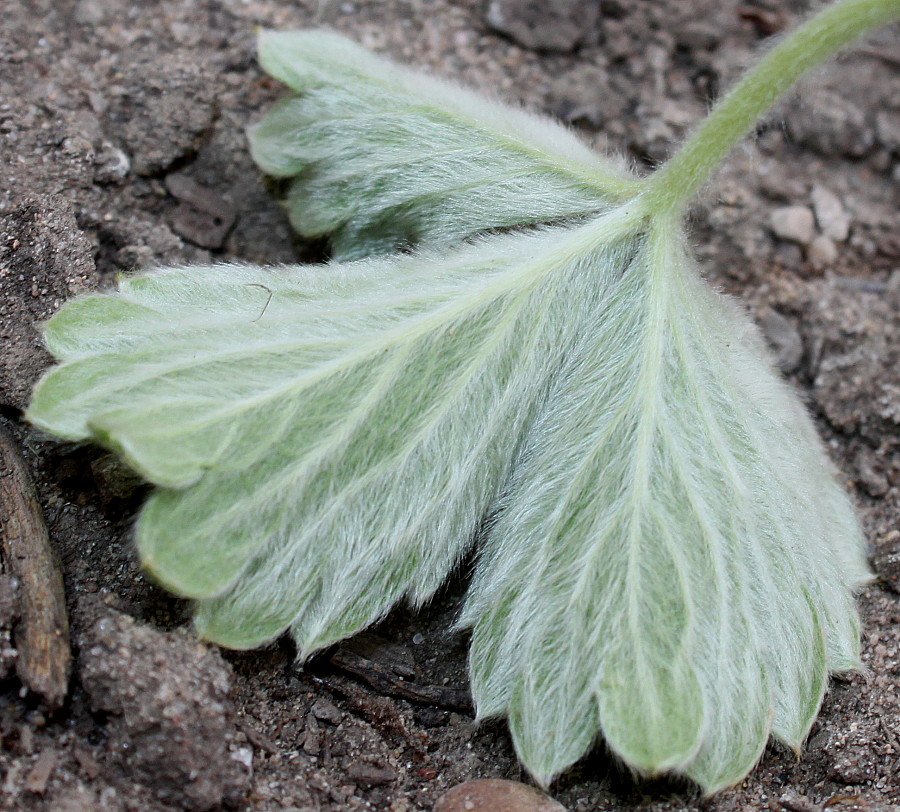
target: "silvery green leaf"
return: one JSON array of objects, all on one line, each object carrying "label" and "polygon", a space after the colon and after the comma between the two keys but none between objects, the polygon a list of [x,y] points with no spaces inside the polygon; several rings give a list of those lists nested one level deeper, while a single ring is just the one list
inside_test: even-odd
[{"label": "silvery green leaf", "polygon": [[561,125],[523,111],[491,102],[477,94],[390,63],[340,35],[323,31],[262,33],[258,44],[262,67],[301,95],[281,100],[249,133],[254,158],[267,173],[294,179],[287,204],[293,224],[304,236],[330,235],[337,255],[346,259],[384,252],[412,244],[450,244],[476,232],[530,223],[547,223],[600,212],[635,189],[635,179],[620,167],[591,151]]},{"label": "silvery green leaf", "polygon": [[47,343],[63,362],[40,383],[28,416],[33,422],[69,439],[93,438],[116,450],[158,488],[141,514],[136,537],[144,564],[165,586],[197,600],[197,627],[207,638],[232,647],[250,647],[291,628],[303,656],[364,628],[404,597],[416,605],[427,599],[468,549],[483,517],[492,515],[462,622],[474,627],[470,666],[479,716],[507,715],[518,755],[534,777],[545,783],[580,757],[598,734],[635,771],[683,773],[710,791],[738,780],[752,767],[770,733],[799,748],[822,698],[828,673],[858,665],[857,620],[851,590],[866,577],[857,524],[797,399],[771,371],[754,328],[734,306],[706,288],[684,256],[679,230],[625,206],[584,227],[495,236],[441,255],[427,253],[317,268],[260,269],[238,266],[170,270],[122,281],[119,294],[86,296],[64,307],[48,324]]},{"label": "silvery green leaf", "polygon": [[125,279],[116,293],[83,297],[65,305],[47,326],[47,345],[61,362],[38,385],[27,417],[60,437],[105,443],[157,487],[137,522],[137,545],[144,565],[171,590],[195,599],[200,634],[233,648],[253,647],[290,628],[303,657],[376,621],[399,601],[425,602],[485,529],[462,622],[472,628],[471,679],[480,717],[507,715],[517,752],[528,770],[544,784],[579,758],[599,735],[634,771],[688,775],[709,792],[739,780],[753,765],[770,734],[798,749],[821,701],[828,673],[858,666],[858,626],[852,590],[867,577],[856,520],[798,399],[771,370],[756,331],[737,307],[705,286],[687,256],[675,212],[682,182],[695,189],[709,163],[693,149],[668,187],[642,183],[593,154],[558,126],[385,62],[335,34],[263,34],[260,55],[266,69],[300,94],[278,105],[250,134],[255,157],[271,174],[294,178],[289,208],[302,235],[330,235],[339,256],[354,259],[421,244],[419,252],[318,267],[255,268],[241,265],[170,269]]},{"label": "silvery green leaf", "polygon": [[753,767],[771,733],[794,749],[800,748],[821,702],[829,672],[858,668],[858,624],[851,591],[867,578],[859,530],[849,501],[832,479],[826,458],[798,398],[773,373],[757,332],[743,313],[700,281],[673,230],[650,235],[625,269],[616,291],[561,366],[546,409],[532,425],[480,559],[462,622],[474,627],[469,665],[479,716],[507,715],[518,756],[540,782],[546,783],[582,755],[598,734],[631,768],[644,773],[679,771],[710,792],[738,781]]},{"label": "silvery green leaf", "polygon": [[169,589],[198,600],[198,626],[205,637],[236,648],[256,645],[291,627],[305,653],[324,646],[374,622],[405,595],[418,604],[430,596],[471,543],[475,529],[498,495],[527,425],[544,398],[552,373],[573,339],[570,300],[590,270],[594,251],[572,250],[579,237],[555,230],[483,240],[445,257],[423,255],[316,268],[263,269],[235,266],[167,270],[122,281],[118,294],[88,296],[68,304],[48,323],[46,343],[62,362],[36,389],[28,417],[36,424],[72,440],[92,438],[117,451],[147,480],[161,486],[144,508],[136,531],[142,563]]}]

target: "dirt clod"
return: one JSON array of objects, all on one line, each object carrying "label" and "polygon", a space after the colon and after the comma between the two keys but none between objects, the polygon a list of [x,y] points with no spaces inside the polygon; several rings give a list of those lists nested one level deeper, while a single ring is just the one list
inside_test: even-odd
[{"label": "dirt clod", "polygon": [[219,654],[182,632],[163,633],[112,610],[98,611],[98,617],[88,624],[80,640],[82,682],[94,709],[110,713],[108,751],[129,773],[150,788],[160,800],[195,810],[208,810],[240,801],[247,789],[248,771],[228,753],[236,733],[229,696],[230,670]]},{"label": "dirt clod", "polygon": [[599,17],[599,4],[588,0],[554,0],[553,4],[535,0],[492,0],[487,4],[486,21],[494,29],[509,36],[519,44],[535,50],[566,53],[574,49],[596,24]]},{"label": "dirt clod", "polygon": [[893,530],[878,546],[872,561],[873,568],[882,583],[894,592],[900,594],[900,532]]},{"label": "dirt clod", "polygon": [[125,150],[131,156],[131,166],[138,175],[157,175],[196,151],[213,121],[215,113],[214,92],[207,76],[215,68],[196,53],[186,50],[154,55],[137,50],[122,66],[122,85],[120,93],[108,112],[111,128],[123,134]]},{"label": "dirt clod", "polygon": [[71,203],[61,195],[43,195],[25,199],[0,218],[0,347],[0,404],[23,408],[27,405],[33,385],[50,361],[40,333],[40,324],[51,316],[66,299],[97,285],[92,246],[78,226]]},{"label": "dirt clod", "polygon": [[813,380],[813,396],[832,425],[841,431],[858,434],[877,447],[885,440],[889,447],[900,445],[900,343],[895,339],[900,333],[900,291],[882,290],[869,292],[865,286],[857,290],[829,281],[809,290],[812,306],[809,311],[808,346],[818,347]]}]

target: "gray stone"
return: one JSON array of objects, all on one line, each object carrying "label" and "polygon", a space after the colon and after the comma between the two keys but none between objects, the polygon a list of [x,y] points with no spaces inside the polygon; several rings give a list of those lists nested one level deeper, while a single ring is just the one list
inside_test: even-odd
[{"label": "gray stone", "polygon": [[322,696],[312,706],[311,711],[315,718],[327,722],[336,726],[340,724],[342,720],[342,713],[332,702]]},{"label": "gray stone", "polygon": [[837,242],[842,242],[846,240],[849,234],[850,219],[839,198],[824,186],[816,185],[812,190],[810,197],[818,226],[823,235]]},{"label": "gray stone", "polygon": [[108,143],[104,143],[94,157],[94,179],[97,184],[118,184],[123,182],[129,174],[131,169],[131,163],[129,157],[120,149]]},{"label": "gray stone", "polygon": [[804,206],[788,206],[778,208],[771,213],[770,220],[770,225],[773,232],[778,238],[803,245],[810,245],[815,235],[815,223],[812,211]]},{"label": "gray stone", "polygon": [[886,149],[893,152],[900,152],[900,111],[892,110],[881,110],[876,113],[875,118],[875,130],[876,136],[880,144]]},{"label": "gray stone", "polygon": [[814,269],[819,270],[824,270],[832,266],[838,257],[838,250],[833,240],[828,237],[823,235],[819,235],[814,238],[808,249],[807,258]]}]

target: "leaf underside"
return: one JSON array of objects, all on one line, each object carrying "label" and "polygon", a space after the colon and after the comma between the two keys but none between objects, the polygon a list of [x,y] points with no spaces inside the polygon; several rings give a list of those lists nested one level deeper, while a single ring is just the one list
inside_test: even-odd
[{"label": "leaf underside", "polygon": [[258,164],[271,175],[294,178],[287,202],[293,226],[305,237],[331,236],[335,258],[351,259],[385,252],[417,243],[450,245],[487,229],[563,220],[601,212],[634,190],[636,180],[619,166],[598,156],[560,125],[528,113],[493,103],[474,93],[387,62],[339,35],[320,32],[266,32],[260,36],[260,61],[267,71],[302,95],[281,100],[250,132],[251,149]]},{"label": "leaf underside", "polygon": [[[554,405],[533,423],[483,551],[461,622],[472,627],[471,676],[480,716],[507,714],[519,754],[538,779],[548,781],[581,755],[599,729],[612,750],[639,771],[678,770],[711,790],[739,781],[758,757],[770,730],[790,747],[799,748],[817,711],[828,672],[858,667],[858,629],[851,589],[866,577],[856,520],[848,500],[833,481],[809,421],[793,394],[772,374],[753,327],[736,307],[706,288],[667,234],[636,255],[616,290],[614,306],[568,358],[549,399]],[[666,283],[648,290],[647,277],[664,271]]]},{"label": "leaf underside", "polygon": [[[67,440],[93,439],[115,450],[157,489],[139,516],[137,543],[142,562],[163,585],[195,600],[197,629],[205,638],[236,649],[258,645],[289,629],[304,657],[373,623],[399,601],[426,602],[466,553],[487,515],[461,624],[472,629],[470,671],[479,717],[507,715],[517,754],[544,785],[584,754],[598,735],[638,773],[678,772],[710,792],[738,781],[752,768],[770,734],[799,749],[820,704],[829,672],[858,667],[858,625],[852,590],[867,577],[858,525],[802,405],[769,366],[761,340],[744,312],[700,281],[677,225],[637,216],[620,200],[631,180],[543,121],[390,65],[335,35],[265,35],[260,53],[267,69],[303,94],[278,106],[253,132],[254,156],[271,172],[295,177],[292,218],[304,234],[332,234],[340,256],[365,257],[421,241],[431,246],[411,254],[266,269],[237,265],[170,269],[122,280],[117,293],[86,296],[67,304],[47,325],[46,344],[61,362],[38,384],[28,417]],[[537,223],[557,225],[480,236],[497,228]]]}]

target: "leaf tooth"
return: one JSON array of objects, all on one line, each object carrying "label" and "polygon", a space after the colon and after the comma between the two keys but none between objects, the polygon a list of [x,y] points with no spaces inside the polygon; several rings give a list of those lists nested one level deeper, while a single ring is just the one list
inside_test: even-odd
[{"label": "leaf tooth", "polygon": [[47,322],[44,332],[44,340],[48,350],[59,359],[68,361],[113,348],[121,334],[122,321],[137,322],[150,322],[158,319],[159,313],[144,304],[127,301],[121,297],[105,294],[92,294],[74,299],[61,309]]},{"label": "leaf tooth", "polygon": [[[613,634],[599,657],[599,671],[596,681],[601,730],[610,747],[635,770],[651,775],[679,769],[695,757],[705,736],[709,711],[703,685],[694,660],[691,639],[696,631],[691,609],[673,584],[669,584],[670,594],[663,596],[658,588],[642,586],[649,594],[639,600],[640,622],[622,620],[623,630]],[[660,570],[671,571],[675,565],[664,557],[665,565],[658,563]],[[658,547],[655,555],[664,555]]]},{"label": "leaf tooth", "polygon": [[544,638],[545,651],[525,656],[538,667],[519,672],[512,691],[509,707],[509,726],[517,756],[539,785],[546,788],[552,780],[585,754],[598,735],[598,711],[588,670],[571,668],[561,677],[554,667],[562,659],[569,660],[578,655],[569,647],[556,644]]},{"label": "leaf tooth", "polygon": [[[739,686],[739,690],[725,695],[720,695],[709,703],[710,710],[709,731],[695,757],[681,768],[683,773],[697,783],[708,796],[740,782],[760,759],[764,751],[771,731],[773,712],[770,700],[771,693],[764,664],[754,651],[744,650],[742,658],[728,663],[726,669],[736,676],[731,678],[732,686]],[[722,679],[730,679],[724,673]]]},{"label": "leaf tooth", "polygon": [[514,586],[502,583],[493,595],[494,601],[476,616],[476,610],[467,602],[465,610],[467,618],[458,628],[473,627],[469,651],[468,664],[470,687],[475,703],[477,720],[506,715],[517,673],[515,651],[518,647],[510,641],[514,633],[510,628],[509,615],[518,596],[518,591]]},{"label": "leaf tooth", "polygon": [[773,671],[781,678],[776,682],[774,694],[775,704],[772,730],[775,736],[798,754],[815,719],[824,696],[828,677],[826,661],[826,649],[825,632],[818,614],[807,592],[803,588],[803,596],[808,607],[807,617],[799,616],[793,620],[798,628],[796,649],[789,651],[781,651],[774,654],[781,662],[775,661]]},{"label": "leaf tooth", "polygon": [[252,158],[262,171],[274,177],[289,177],[300,173],[309,161],[301,149],[297,149],[295,135],[302,132],[306,117],[304,110],[308,105],[301,97],[289,96],[276,102],[261,121],[247,128],[247,132]]},{"label": "leaf tooth", "polygon": [[[211,642],[231,649],[244,650],[259,646],[277,638],[290,624],[293,611],[283,604],[285,585],[276,578],[277,573],[265,570],[265,563],[254,559],[242,574],[245,585],[241,593],[245,609],[249,606],[253,611],[240,611],[242,607],[235,605],[228,595],[200,600],[195,605],[194,626],[199,636]],[[291,586],[292,600],[314,602],[322,589],[323,577],[319,563],[310,557],[301,573],[296,573]]]}]

